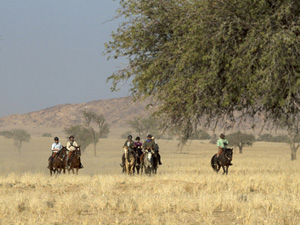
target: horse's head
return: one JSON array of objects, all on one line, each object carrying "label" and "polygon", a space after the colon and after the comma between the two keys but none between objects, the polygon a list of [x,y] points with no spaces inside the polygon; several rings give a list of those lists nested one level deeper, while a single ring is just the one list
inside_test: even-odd
[{"label": "horse's head", "polygon": [[226,148],[225,152],[225,156],[227,159],[231,161],[233,156],[233,149],[231,148]]},{"label": "horse's head", "polygon": [[81,155],[81,151],[80,146],[76,146],[75,149],[75,156],[80,157]]}]

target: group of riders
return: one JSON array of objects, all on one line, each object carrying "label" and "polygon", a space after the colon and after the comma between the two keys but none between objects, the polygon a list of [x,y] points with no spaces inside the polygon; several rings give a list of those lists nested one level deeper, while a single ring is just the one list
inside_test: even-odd
[{"label": "group of riders", "polygon": [[[127,146],[130,153],[134,155],[137,158],[144,155],[146,153],[144,152],[152,151],[156,153],[159,165],[162,165],[160,153],[159,155],[159,148],[158,144],[153,136],[149,134],[147,137],[147,140],[143,143],[141,142],[140,137],[136,137],[135,142],[132,139],[132,135],[129,135],[127,140],[125,141],[124,146]],[[59,138],[55,136],[53,145],[52,146],[51,151],[52,149],[52,154],[50,158],[49,159],[49,163],[48,168],[51,169],[53,160],[58,153],[63,147],[61,143],[59,142]],[[228,142],[224,134],[221,134],[220,137],[217,142],[218,151],[216,155],[217,157],[217,162],[218,162],[222,153],[227,148]],[[77,146],[79,146],[75,141],[75,136],[71,135],[68,142],[67,143],[66,148],[69,152],[68,157],[67,166],[69,166],[73,151],[75,151]],[[125,162],[125,154],[123,154],[122,157],[122,162],[120,165],[123,169]],[[84,168],[79,157],[80,162],[79,169]],[[230,165],[232,165],[231,162]]]},{"label": "group of riders", "polygon": [[[129,152],[134,155],[134,156],[136,159],[142,156],[147,151],[152,151],[156,153],[157,154],[157,158],[159,165],[162,165],[160,153],[159,155],[159,148],[158,144],[155,139],[150,133],[147,137],[147,140],[143,143],[141,142],[140,137],[136,137],[135,142],[131,139],[133,138],[132,135],[129,135],[127,140],[125,141],[124,146],[128,147]],[[125,162],[125,152],[122,156],[122,162],[120,165],[123,169]]]},{"label": "group of riders", "polygon": [[[63,147],[61,143],[59,142],[59,138],[57,137],[54,138],[54,142],[52,145],[52,149],[51,147],[52,154],[49,159],[49,163],[48,168],[49,170],[52,166],[53,160],[55,157]],[[72,134],[69,138],[69,140],[67,143],[66,148],[69,152],[67,156],[68,157],[67,166],[70,166],[70,160],[73,154],[73,152],[77,149],[75,148],[80,146],[76,143],[75,138]],[[81,161],[79,157],[80,162],[79,169],[83,168],[83,166],[81,163]]]}]

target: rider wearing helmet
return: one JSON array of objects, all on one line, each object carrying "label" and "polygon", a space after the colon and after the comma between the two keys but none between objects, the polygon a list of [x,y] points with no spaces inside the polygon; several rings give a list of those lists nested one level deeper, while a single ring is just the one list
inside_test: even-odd
[{"label": "rider wearing helmet", "polygon": [[55,156],[62,148],[61,142],[60,144],[59,142],[59,138],[57,137],[54,138],[54,143],[52,145],[52,149],[51,147],[52,153],[52,154],[49,159],[48,161],[49,163],[48,168],[50,168],[52,163]]},{"label": "rider wearing helmet", "polygon": [[140,142],[140,137],[136,137],[135,141],[136,140],[135,144],[134,142],[135,147],[135,151],[139,150],[137,149],[142,149],[142,142]]},{"label": "rider wearing helmet", "polygon": [[[134,153],[134,151],[135,145],[133,140],[132,139],[132,135],[129,135],[127,140],[125,142],[123,147],[127,146],[129,151],[129,152]],[[122,158],[122,163],[119,165],[122,167],[124,167],[125,163],[125,153],[123,153]]]}]

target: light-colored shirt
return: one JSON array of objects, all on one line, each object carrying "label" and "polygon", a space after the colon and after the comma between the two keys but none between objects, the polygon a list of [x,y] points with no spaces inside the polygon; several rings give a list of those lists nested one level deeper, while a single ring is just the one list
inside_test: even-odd
[{"label": "light-colored shirt", "polygon": [[228,141],[225,139],[220,138],[219,140],[218,138],[217,145],[219,147],[223,148],[226,146],[223,144],[227,144],[228,146]]},{"label": "light-colored shirt", "polygon": [[52,146],[51,150],[54,151],[58,151],[53,149],[56,149],[61,150],[62,148],[62,147],[61,143],[53,143]]},{"label": "light-colored shirt", "polygon": [[67,143],[67,149],[70,151],[74,151],[76,146],[77,148],[78,146],[78,144],[74,141],[72,145],[70,141]]}]

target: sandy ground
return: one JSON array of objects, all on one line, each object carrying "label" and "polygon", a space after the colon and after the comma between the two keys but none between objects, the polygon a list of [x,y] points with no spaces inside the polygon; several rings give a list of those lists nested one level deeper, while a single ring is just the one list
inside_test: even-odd
[{"label": "sandy ground", "polygon": [[[93,156],[91,146],[82,157],[82,161],[85,168],[79,171],[79,175],[63,175],[51,177],[46,167],[53,138],[43,138],[35,134],[29,143],[25,143],[22,149],[22,154],[18,155],[12,141],[0,137],[0,224],[146,224],[300,224],[300,179],[299,175],[300,165],[298,160],[292,162],[288,145],[282,144],[258,142],[252,147],[245,148],[243,155],[234,152],[233,166],[229,170],[229,176],[224,176],[213,172],[210,166],[210,160],[217,148],[205,141],[193,141],[183,149],[183,154],[177,153],[177,142],[159,140],[163,164],[159,167],[157,175],[149,177],[136,175],[132,177],[121,174],[120,161],[124,140],[116,138],[104,139],[100,141],[97,147],[97,157]],[[61,138],[62,145],[66,143],[67,139]]]}]

